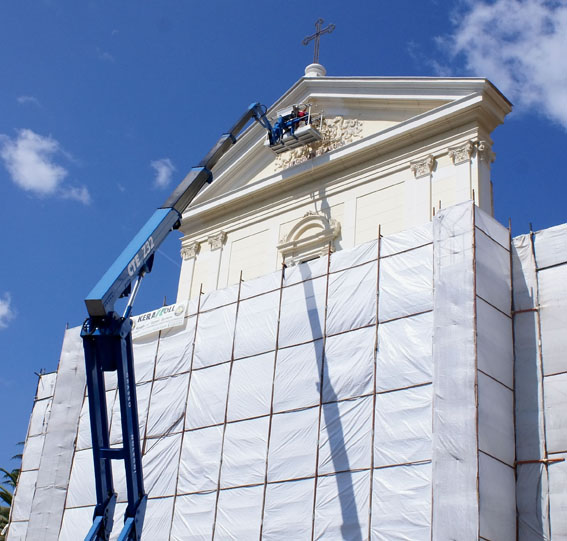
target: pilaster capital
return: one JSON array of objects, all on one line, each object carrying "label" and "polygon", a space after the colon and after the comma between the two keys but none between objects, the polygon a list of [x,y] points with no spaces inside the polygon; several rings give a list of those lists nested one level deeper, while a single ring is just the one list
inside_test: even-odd
[{"label": "pilaster capital", "polygon": [[200,250],[200,243],[195,241],[186,244],[182,244],[181,251],[181,256],[183,260],[188,260],[196,257]]},{"label": "pilaster capital", "polygon": [[461,145],[449,148],[448,153],[454,165],[465,162],[470,161],[474,151],[475,147],[472,141],[468,141]]},{"label": "pilaster capital", "polygon": [[410,162],[410,168],[416,178],[428,175],[432,173],[435,163],[434,155],[429,155],[424,158],[414,161]]},{"label": "pilaster capital", "polygon": [[227,238],[227,234],[222,230],[217,233],[208,237],[207,241],[209,244],[211,251],[219,249],[225,244]]},{"label": "pilaster capital", "polygon": [[495,161],[495,155],[491,148],[491,146],[489,142],[483,140],[479,140],[476,144],[477,149],[480,160],[485,162],[489,164]]}]

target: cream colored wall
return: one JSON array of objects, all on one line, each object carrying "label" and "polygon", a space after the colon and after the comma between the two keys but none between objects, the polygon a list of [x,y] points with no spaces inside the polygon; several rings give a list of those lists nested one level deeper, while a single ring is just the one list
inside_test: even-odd
[{"label": "cream colored wall", "polygon": [[[489,213],[492,209],[488,163],[480,159],[480,153],[475,149],[470,159],[455,164],[450,156],[447,141],[434,139],[424,146],[426,152],[413,152],[410,161],[406,155],[380,157],[370,162],[360,163],[320,178],[314,174],[311,182],[296,184],[287,191],[274,192],[273,199],[267,195],[262,199],[252,198],[245,206],[238,209],[224,209],[211,213],[208,220],[202,220],[200,229],[194,230],[182,239],[183,246],[195,241],[200,243],[200,251],[196,256],[184,260],[180,280],[178,301],[197,296],[201,286],[205,292],[237,283],[241,270],[244,281],[279,269],[283,260],[277,250],[277,244],[308,211],[321,213],[340,222],[342,231],[333,246],[337,250],[346,249],[375,238],[380,224],[382,234],[387,235],[428,221],[437,210],[472,198],[473,190],[477,202]],[[226,232],[226,240],[220,248],[212,249],[206,237],[220,231]],[[466,144],[472,134],[466,133],[460,139],[452,138],[451,148]],[[415,168],[429,156],[433,156],[433,163],[423,171]]]},{"label": "cream colored wall", "polygon": [[240,233],[246,235],[241,238],[235,235],[235,239],[230,243],[229,254],[226,261],[228,272],[223,276],[225,285],[237,283],[241,272],[243,280],[247,280],[273,271],[277,263],[277,256],[273,250],[269,251],[268,247],[273,244],[273,231],[266,229],[247,235],[248,232],[246,228]]},{"label": "cream colored wall", "polygon": [[355,245],[377,238],[379,224],[381,228],[381,234],[386,235],[404,229],[405,220],[404,211],[404,183],[400,182],[357,197],[356,196],[355,240]]}]

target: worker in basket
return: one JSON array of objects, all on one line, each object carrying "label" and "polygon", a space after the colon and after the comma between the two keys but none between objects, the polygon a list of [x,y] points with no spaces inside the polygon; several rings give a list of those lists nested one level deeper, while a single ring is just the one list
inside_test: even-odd
[{"label": "worker in basket", "polygon": [[286,115],[280,115],[274,124],[272,136],[272,144],[280,142],[284,135],[289,134],[293,136],[296,128],[303,122],[307,125],[308,120],[307,109],[307,105],[294,105],[290,113]]}]

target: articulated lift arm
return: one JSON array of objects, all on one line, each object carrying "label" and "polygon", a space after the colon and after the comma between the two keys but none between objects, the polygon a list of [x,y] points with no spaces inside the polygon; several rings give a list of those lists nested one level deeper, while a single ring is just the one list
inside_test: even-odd
[{"label": "articulated lift arm", "polygon": [[[159,209],[155,212],[92,290],[85,301],[89,316],[83,326],[81,334],[84,346],[97,501],[92,526],[84,541],[107,541],[112,530],[116,495],[114,490],[111,460],[124,460],[128,502],[124,517],[124,525],[118,541],[140,541],[147,497],[144,491],[132,346],[130,311],[141,280],[145,274],[151,271],[155,252],[170,232],[179,226],[182,214],[206,183],[212,182],[212,168],[226,151],[236,142],[236,137],[253,117],[269,131],[270,142],[273,128],[265,115],[265,108],[254,102],[231,130],[223,135],[198,166],[194,167]],[[110,447],[104,372],[117,371],[123,446],[119,448]],[[115,302],[121,297],[131,296],[122,317],[114,311]]]}]

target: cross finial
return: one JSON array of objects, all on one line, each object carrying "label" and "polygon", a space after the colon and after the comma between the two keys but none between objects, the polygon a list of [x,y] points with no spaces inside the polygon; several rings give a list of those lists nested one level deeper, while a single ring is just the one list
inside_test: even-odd
[{"label": "cross finial", "polygon": [[316,32],[310,36],[305,37],[303,40],[303,45],[308,45],[310,41],[315,40],[314,49],[314,63],[317,64],[319,60],[319,44],[320,36],[326,33],[331,33],[335,28],[335,24],[329,24],[326,28],[322,28],[324,20],[320,17],[315,24],[316,28]]}]

